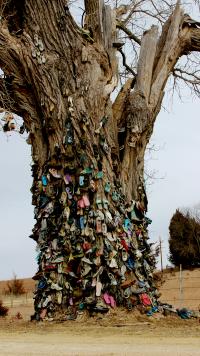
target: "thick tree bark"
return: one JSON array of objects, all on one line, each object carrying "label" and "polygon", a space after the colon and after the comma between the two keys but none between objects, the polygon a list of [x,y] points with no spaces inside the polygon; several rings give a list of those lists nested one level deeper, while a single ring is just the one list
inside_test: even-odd
[{"label": "thick tree bark", "polygon": [[184,54],[188,53],[190,47],[192,49],[196,48],[190,44],[194,41],[193,30],[198,37],[199,30],[184,25],[184,14],[178,3],[173,13],[164,26],[160,38],[157,27],[153,26],[150,30],[145,32],[142,40],[136,82],[133,93],[132,91],[127,100],[127,112],[122,114],[127,116],[127,133],[125,143],[125,148],[122,163],[122,171],[121,178],[123,186],[123,190],[126,194],[129,200],[134,196],[138,200],[137,188],[142,184],[144,167],[144,153],[152,133],[155,120],[160,110],[166,83],[173,69],[179,58]]},{"label": "thick tree bark", "polygon": [[[7,96],[11,98],[9,108],[2,95],[1,105],[22,116],[29,135],[28,142],[32,145],[33,167],[33,184],[32,189],[36,222],[32,237],[37,243],[39,252],[38,258],[39,270],[34,278],[38,280],[35,298],[35,316],[37,320],[62,315],[66,319],[75,315],[78,308],[87,308],[92,311],[106,311],[105,304],[102,308],[102,295],[114,297],[118,305],[125,304],[130,308],[140,300],[136,296],[140,286],[140,294],[145,291],[149,293],[153,304],[156,300],[156,292],[152,277],[154,263],[147,240],[148,236],[147,228],[149,221],[145,216],[147,208],[147,200],[143,183],[144,157],[146,146],[152,133],[154,122],[160,109],[166,82],[178,59],[186,51],[199,50],[199,30],[184,26],[184,16],[179,4],[165,26],[159,39],[157,27],[145,33],[142,41],[137,75],[134,90],[132,90],[132,79],[127,82],[112,106],[110,95],[117,84],[117,79],[116,40],[116,25],[114,15],[109,6],[105,6],[102,0],[85,0],[86,18],[84,29],[77,27],[64,1],[25,0],[16,4],[12,1],[8,1],[3,14],[0,30],[0,64],[5,74],[1,88],[7,88]],[[130,287],[134,283],[138,284],[136,288]]]}]

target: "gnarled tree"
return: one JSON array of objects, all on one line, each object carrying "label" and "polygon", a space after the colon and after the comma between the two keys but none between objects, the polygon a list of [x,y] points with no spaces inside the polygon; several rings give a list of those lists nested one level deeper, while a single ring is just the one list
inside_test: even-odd
[{"label": "gnarled tree", "polygon": [[[0,41],[0,65],[4,74],[1,78],[1,108],[23,117],[24,127],[29,134],[28,143],[32,145],[33,171],[32,191],[36,222],[32,236],[37,242],[40,252],[38,257],[39,269],[35,277],[38,281],[35,298],[35,316],[37,320],[62,315],[74,317],[78,306],[93,311],[108,311],[102,303],[102,295],[106,304],[126,304],[130,309],[139,300],[134,296],[146,292],[150,295],[152,303],[156,302],[156,293],[152,277],[154,261],[147,239],[147,226],[150,221],[145,215],[147,208],[147,199],[143,182],[145,150],[151,136],[155,120],[160,110],[166,84],[172,73],[178,78],[185,78],[190,85],[198,86],[198,73],[189,74],[180,67],[176,69],[176,64],[181,56],[200,50],[200,25],[185,15],[178,0],[176,7],[163,0],[161,8],[152,0],[146,9],[141,7],[149,1],[133,1],[114,10],[102,0],[85,0],[84,24],[80,28],[73,18],[67,0],[1,0]],[[153,26],[139,38],[136,32],[138,15],[153,17],[163,25],[160,33],[157,26]],[[122,49],[123,44],[118,39],[119,32],[132,41],[135,55],[140,54],[136,69],[129,63]],[[111,102],[111,94],[118,85],[119,71],[117,56],[118,51],[122,54],[123,64],[130,74],[115,100]],[[15,126],[9,113],[5,117],[4,131],[12,130]],[[129,49],[129,58],[133,55]],[[131,287],[136,282],[136,288]]]}]

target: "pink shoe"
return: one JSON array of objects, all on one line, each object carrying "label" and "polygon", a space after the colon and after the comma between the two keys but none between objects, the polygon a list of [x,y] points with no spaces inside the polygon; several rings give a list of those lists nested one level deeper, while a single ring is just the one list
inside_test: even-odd
[{"label": "pink shoe", "polygon": [[42,320],[46,317],[47,313],[47,309],[45,308],[46,309],[42,309],[42,311],[40,313],[40,317]]},{"label": "pink shoe", "polygon": [[86,208],[90,206],[90,202],[88,197],[87,194],[84,194],[82,198],[82,199],[84,202],[84,204]]},{"label": "pink shoe", "polygon": [[83,198],[79,200],[78,201],[78,207],[82,209],[86,207],[85,206]]},{"label": "pink shoe", "polygon": [[112,308],[115,308],[116,307],[116,303],[113,297],[114,296],[110,296],[109,300],[110,298],[110,304]]},{"label": "pink shoe", "polygon": [[106,304],[110,304],[110,295],[109,297],[108,293],[104,293],[103,297]]}]

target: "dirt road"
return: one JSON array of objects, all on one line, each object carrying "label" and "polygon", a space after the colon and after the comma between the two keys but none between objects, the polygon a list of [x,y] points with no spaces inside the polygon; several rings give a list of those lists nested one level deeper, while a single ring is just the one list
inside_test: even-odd
[{"label": "dirt road", "polygon": [[16,321],[2,324],[0,322],[0,356],[35,356],[39,355],[46,356],[63,356],[67,355],[74,356],[87,356],[113,355],[155,356],[193,356],[200,355],[200,325],[198,320],[181,321],[162,321],[138,322],[129,323],[121,327],[117,324],[110,326],[101,324],[68,322],[60,324],[33,324],[21,321]]}]

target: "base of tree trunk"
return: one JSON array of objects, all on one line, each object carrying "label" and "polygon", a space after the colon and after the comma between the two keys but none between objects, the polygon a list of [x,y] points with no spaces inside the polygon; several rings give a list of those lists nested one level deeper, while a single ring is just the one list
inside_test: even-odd
[{"label": "base of tree trunk", "polygon": [[[148,225],[151,221],[144,214],[144,207],[139,201],[127,203],[118,180],[110,182],[104,174],[101,162],[96,157],[96,163],[87,165],[84,161],[84,150],[78,152],[72,140],[68,138],[70,143],[66,145],[66,154],[58,159],[47,162],[42,172],[36,164],[32,166],[34,179],[32,190],[33,194],[33,202],[36,206],[35,211],[35,217],[37,221],[31,236],[37,243],[39,269],[33,279],[37,280],[34,302],[35,312],[33,319],[40,320],[52,319],[56,320],[75,319],[79,311],[86,309],[91,316],[95,313],[105,313],[116,306],[125,306],[130,309],[139,304],[146,306],[155,305],[158,294],[154,284],[152,272],[155,266],[155,259],[148,242]],[[139,186],[142,193],[144,198],[143,186]],[[69,125],[68,137],[71,130]]]}]

